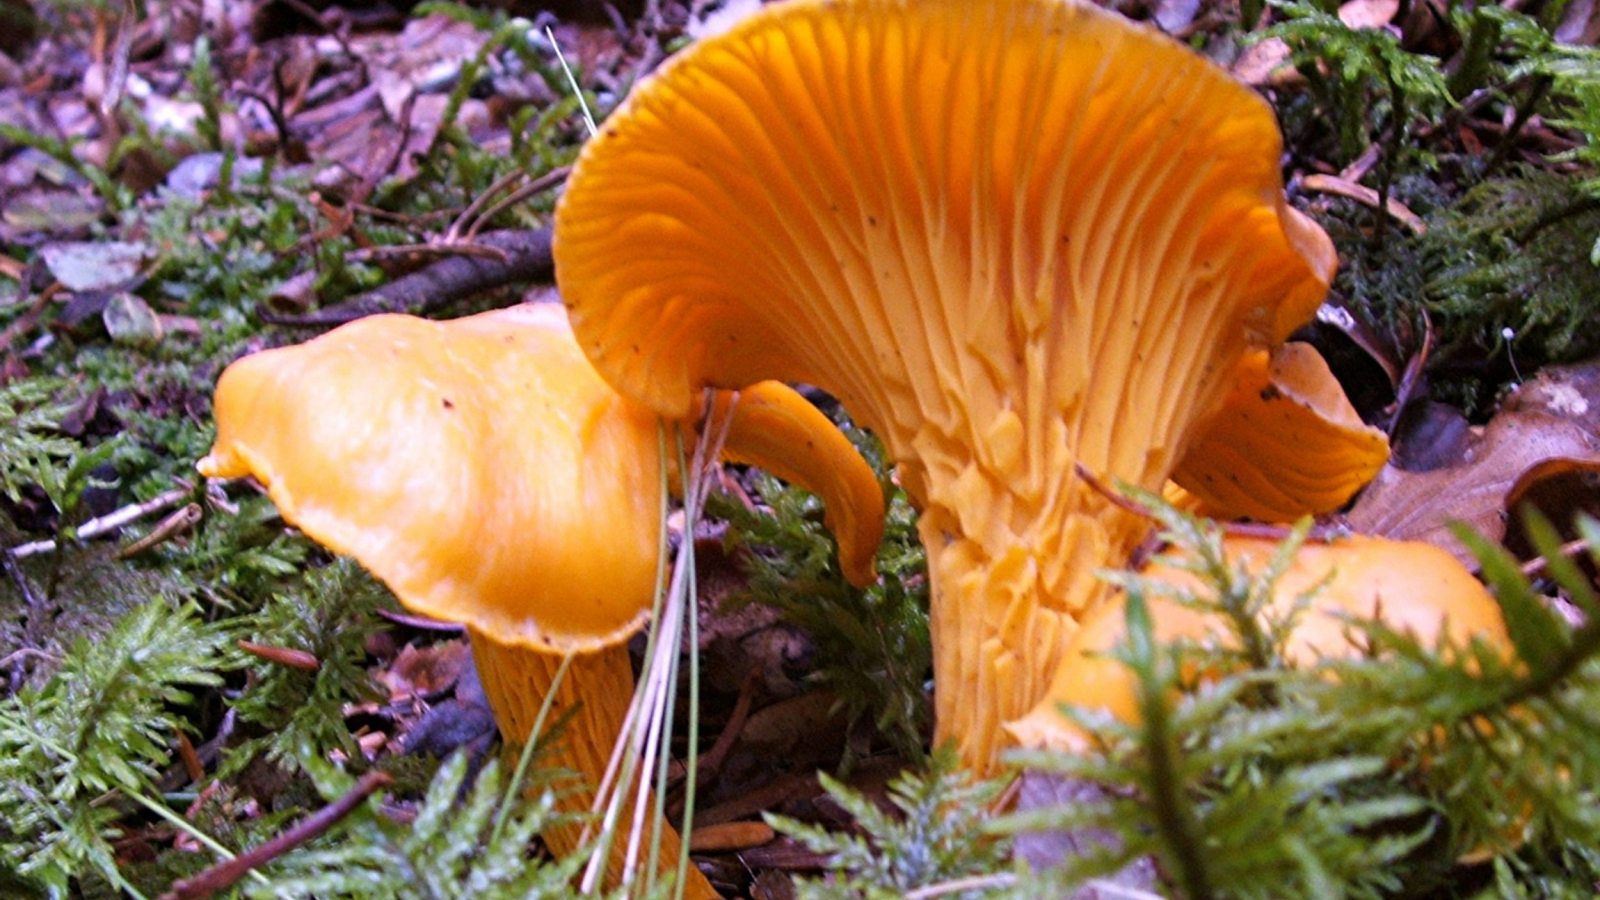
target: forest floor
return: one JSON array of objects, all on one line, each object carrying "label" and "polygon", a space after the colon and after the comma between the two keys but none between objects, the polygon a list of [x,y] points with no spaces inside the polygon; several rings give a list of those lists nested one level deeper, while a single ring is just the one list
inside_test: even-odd
[{"label": "forest floor", "polygon": [[[0,0],[0,663],[0,897],[562,896],[571,868],[527,865],[483,810],[500,808],[534,832],[548,809],[468,788],[456,757],[478,768],[496,755],[497,733],[462,627],[408,614],[378,581],[295,531],[252,482],[206,482],[194,470],[215,437],[211,393],[224,366],[246,354],[299,342],[374,311],[446,318],[554,296],[548,223],[585,136],[584,105],[603,115],[671,53],[759,5],[748,0],[483,6],[395,3]],[[1340,274],[1317,319],[1298,333],[1325,356],[1361,419],[1387,433],[1394,456],[1370,487],[1326,524],[1444,547],[1476,571],[1483,561],[1454,528],[1463,522],[1523,564],[1581,537],[1580,515],[1600,515],[1600,9],[1596,0],[1260,2],[1117,0],[1112,7],[1183,40],[1269,99],[1281,122],[1289,200],[1328,230],[1341,254]],[[881,583],[862,593],[837,576],[815,500],[743,468],[731,470],[696,531],[700,668],[695,863],[731,897],[866,896],[995,896],[1020,889],[995,781],[973,784],[931,757],[928,594],[911,510],[895,491]],[[1433,794],[1417,773],[1454,757],[1437,746],[1387,770],[1408,799],[1351,813],[1339,842],[1272,845],[1258,883],[1206,884],[1166,818],[1127,846],[1157,861],[1167,896],[1370,896],[1577,895],[1600,874],[1600,821],[1588,782],[1547,818],[1525,793],[1522,837],[1484,842],[1505,820],[1463,822],[1458,810],[1498,776],[1479,772]],[[1532,713],[1508,726],[1552,772],[1591,772],[1565,752],[1600,729],[1571,705],[1600,692],[1583,597],[1587,576],[1561,570],[1526,591],[1559,616],[1507,612],[1562,652],[1520,663],[1563,714],[1559,729]],[[1184,776],[1194,808],[1218,812],[1251,765],[1202,767]],[[1350,770],[1315,788],[1346,803],[1381,779],[1349,755]],[[289,835],[253,861],[255,876],[217,875],[218,862]],[[679,721],[668,807],[679,810],[687,725]],[[1512,514],[1526,501],[1555,523],[1553,538]],[[1080,852],[1081,873],[1115,871],[1129,861]],[[873,838],[856,847],[807,827]]]}]

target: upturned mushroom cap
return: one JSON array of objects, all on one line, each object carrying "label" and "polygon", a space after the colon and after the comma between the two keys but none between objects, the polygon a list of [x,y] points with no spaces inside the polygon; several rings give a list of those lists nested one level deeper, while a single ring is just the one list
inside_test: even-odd
[{"label": "upturned mushroom cap", "polygon": [[[216,390],[217,443],[198,468],[212,477],[256,476],[288,520],[327,547],[356,557],[414,611],[466,624],[500,642],[556,652],[593,650],[623,640],[643,623],[653,598],[661,496],[656,414],[621,397],[597,375],[574,341],[563,310],[553,305],[526,305],[446,322],[391,315],[364,318],[312,341],[243,358],[226,369]],[[756,386],[752,403],[736,406],[729,446],[824,495],[830,524],[850,530],[837,535],[849,574],[869,580],[882,524],[882,495],[871,470],[825,416],[782,384]]]},{"label": "upturned mushroom cap", "polygon": [[1197,434],[1172,478],[1201,500],[1208,516],[1223,519],[1247,517],[1270,522],[1285,522],[1338,509],[1377,475],[1390,455],[1387,435],[1363,422],[1320,354],[1309,344],[1290,342],[1272,349],[1249,352],[1234,368],[1232,386],[1221,409],[1197,425]]},{"label": "upturned mushroom cap", "polygon": [[[210,477],[256,476],[288,521],[334,551],[355,556],[415,612],[466,624],[503,642],[559,652],[589,650],[624,639],[643,623],[653,591],[660,497],[655,415],[617,396],[577,351],[558,307],[522,306],[445,323],[392,314],[365,318],[301,345],[256,353],[228,366],[216,389],[217,441],[199,469]],[[543,597],[562,600],[536,607]]]},{"label": "upturned mushroom cap", "polygon": [[[1511,645],[1499,607],[1483,586],[1452,555],[1431,544],[1354,536],[1333,543],[1304,545],[1275,586],[1272,615],[1282,617],[1309,591],[1316,590],[1311,606],[1301,614],[1284,653],[1297,666],[1367,652],[1349,618],[1377,620],[1431,648],[1441,643],[1459,650],[1476,638],[1510,655]],[[1125,638],[1125,595],[1086,616],[1046,696],[1031,714],[1007,727],[1025,747],[1080,751],[1088,747],[1088,738],[1077,725],[1059,713],[1062,704],[1106,711],[1126,723],[1139,721],[1139,704],[1133,676],[1111,653]],[[1186,639],[1230,647],[1233,635],[1223,618],[1181,603],[1170,596],[1152,593],[1146,595],[1156,639],[1164,644]],[[1229,561],[1244,561],[1247,571],[1259,573],[1272,557],[1276,544],[1264,539],[1229,537],[1224,552]],[[1142,575],[1204,597],[1208,589],[1199,577],[1159,556]]]},{"label": "upturned mushroom cap", "polygon": [[1076,462],[1103,477],[1158,490],[1184,452],[1195,420],[1221,405],[1235,361],[1249,351],[1277,344],[1314,312],[1337,262],[1325,233],[1285,203],[1278,167],[1281,141],[1269,106],[1213,65],[1171,40],[1078,0],[792,1],[767,7],[723,35],[695,44],[639,85],[584,149],[556,214],[557,275],[583,349],[618,390],[669,416],[682,416],[703,386],[733,388],[769,378],[809,382],[835,393],[857,420],[881,435],[914,502],[930,557],[940,740],[955,736],[968,763],[987,769],[1001,745],[1000,722],[1026,713],[1043,694],[1076,617],[1106,595],[1090,573],[1125,556],[1146,529],[1138,518],[1111,508],[1074,475]]}]

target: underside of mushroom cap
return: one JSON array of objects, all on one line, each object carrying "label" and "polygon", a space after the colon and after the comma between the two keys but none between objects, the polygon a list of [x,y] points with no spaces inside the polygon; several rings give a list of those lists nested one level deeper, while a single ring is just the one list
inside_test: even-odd
[{"label": "underside of mushroom cap", "polygon": [[1062,458],[1075,456],[1091,469],[1155,487],[1174,465],[1189,420],[1219,403],[1232,363],[1250,347],[1269,347],[1312,313],[1337,260],[1323,232],[1285,204],[1276,163],[1281,142],[1268,106],[1188,49],[1084,3],[1040,0],[821,3],[793,0],[751,17],[729,33],[694,46],[641,86],[586,147],[557,213],[557,273],[580,341],[607,381],[666,415],[683,417],[703,386],[741,387],[766,378],[805,381],[827,388],[886,442],[913,497],[927,506],[975,462],[1039,506],[1056,502]]},{"label": "underside of mushroom cap", "polygon": [[581,343],[609,382],[670,417],[685,417],[702,386],[740,387],[768,378],[819,383],[857,414],[907,444],[927,414],[941,430],[969,431],[975,389],[1010,398],[1020,386],[1064,406],[1096,362],[1125,362],[1181,372],[1183,362],[1129,355],[1118,332],[1139,331],[1148,347],[1191,355],[1177,336],[1220,332],[1234,349],[1275,344],[1314,311],[1337,259],[1324,233],[1285,204],[1276,161],[1282,144],[1266,103],[1191,51],[1086,3],[1028,0],[976,4],[961,0],[792,0],[750,17],[732,32],[690,47],[637,89],[586,147],[557,212],[557,273]]},{"label": "underside of mushroom cap", "polygon": [[653,595],[660,501],[656,416],[622,399],[596,375],[573,341],[561,308],[550,305],[516,307],[444,323],[387,314],[363,319],[309,342],[248,356],[227,368],[216,389],[217,442],[200,471],[216,477],[256,476],[287,520],[335,551],[350,554],[389,585],[409,609],[466,624],[501,641],[555,651],[589,650],[623,639],[644,621]]},{"label": "underside of mushroom cap", "polygon": [[1040,696],[1077,615],[1106,594],[1091,573],[1132,549],[1146,524],[1109,506],[1073,474],[1079,464],[1102,477],[1158,489],[1184,451],[1193,421],[1220,405],[1235,361],[1250,349],[1274,345],[1314,312],[1337,260],[1322,230],[1285,204],[1278,164],[1281,141],[1269,106],[1220,70],[1171,40],[1078,0],[847,0],[772,4],[725,34],[694,45],[641,84],[583,151],[557,212],[555,250],[558,277],[580,341],[603,375],[623,392],[668,415],[683,415],[702,386],[738,387],[766,378],[811,382],[836,394],[856,419],[882,436],[907,491],[925,512],[919,526],[931,556],[940,732],[963,741],[963,756],[983,768],[995,759],[998,720],[1024,714]]}]

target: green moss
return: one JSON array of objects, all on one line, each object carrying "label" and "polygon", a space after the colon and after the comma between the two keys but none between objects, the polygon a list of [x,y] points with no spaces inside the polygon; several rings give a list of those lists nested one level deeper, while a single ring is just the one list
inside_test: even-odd
[{"label": "green moss", "polygon": [[1571,178],[1526,168],[1509,177],[1490,180],[1465,193],[1454,205],[1429,218],[1430,232],[1419,242],[1426,270],[1421,294],[1439,329],[1455,343],[1500,348],[1503,328],[1514,331],[1516,355],[1525,372],[1545,363],[1577,360],[1600,351],[1600,334],[1593,326],[1600,308],[1600,268],[1587,259],[1596,235],[1600,233],[1600,201],[1581,193]]},{"label": "green moss", "polygon": [[[757,493],[766,509],[752,511],[724,496],[713,494],[707,504],[708,515],[728,521],[727,545],[748,550],[749,590],[733,602],[757,601],[773,607],[811,639],[817,649],[817,667],[810,679],[840,696],[852,723],[869,723],[909,759],[921,756],[932,720],[926,684],[930,676],[931,662],[925,556],[915,530],[915,516],[903,494],[880,474],[891,499],[883,542],[877,558],[878,582],[862,590],[848,583],[837,564],[837,544],[823,526],[821,500],[801,489],[788,487],[764,474],[757,479]],[[882,474],[887,470],[875,442],[861,431],[848,429]]]}]

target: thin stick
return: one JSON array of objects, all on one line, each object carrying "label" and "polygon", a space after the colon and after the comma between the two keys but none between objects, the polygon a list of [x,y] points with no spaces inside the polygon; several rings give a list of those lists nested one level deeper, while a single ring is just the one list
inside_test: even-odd
[{"label": "thin stick", "polygon": [[291,668],[312,672],[318,671],[321,667],[321,661],[314,653],[295,648],[266,645],[240,639],[234,643],[242,650],[266,661]]},{"label": "thin stick", "polygon": [[120,560],[127,559],[147,551],[184,533],[202,520],[203,514],[200,504],[192,502],[163,518],[144,536],[117,551],[115,557]]},{"label": "thin stick", "polygon": [[0,552],[0,564],[16,586],[26,605],[29,610],[42,610],[45,604],[45,599],[37,592],[25,573],[18,567],[15,552]]},{"label": "thin stick", "polygon": [[23,647],[8,654],[0,660],[0,669],[9,668],[14,664],[25,658],[37,658],[43,661],[52,662],[59,662],[60,657],[43,650],[29,647]]},{"label": "thin stick", "polygon": [[459,241],[449,242],[387,245],[352,251],[344,257],[349,262],[364,262],[399,257],[433,257],[466,256],[489,260],[501,264],[507,263],[509,257],[506,251],[496,247]]},{"label": "thin stick", "polygon": [[6,349],[14,339],[33,328],[38,322],[39,318],[49,301],[64,289],[58,280],[48,286],[37,295],[26,310],[0,333],[0,349]]},{"label": "thin stick", "polygon": [[386,772],[367,772],[349,793],[303,819],[296,825],[233,859],[214,866],[193,877],[177,881],[159,900],[202,900],[230,887],[255,869],[320,836],[352,812],[378,790],[392,783],[392,779]]},{"label": "thin stick", "polygon": [[[76,530],[79,539],[95,538],[149,515],[165,510],[188,498],[192,493],[192,488],[181,488],[164,493],[150,500],[126,506],[109,514],[89,520]],[[19,558],[53,552],[57,547],[56,540],[45,540],[20,545],[11,549],[9,553],[12,557]]]},{"label": "thin stick", "polygon": [[971,876],[930,885],[906,892],[904,896],[905,900],[927,900],[970,890],[979,890],[1014,886],[1018,878],[1013,873],[998,873],[986,875]]},{"label": "thin stick", "polygon": [[709,751],[699,759],[697,767],[701,777],[708,778],[716,774],[727,755],[737,743],[752,707],[759,672],[753,669],[745,679],[729,719]]},{"label": "thin stick", "polygon": [[552,169],[529,183],[520,187],[479,215],[464,235],[465,239],[469,241],[475,239],[480,229],[507,208],[522,202],[564,181],[570,172],[570,166],[563,166]]},{"label": "thin stick", "polygon": [[[1561,545],[1558,549],[1558,555],[1562,557],[1570,557],[1593,549],[1588,539],[1577,539]],[[1537,557],[1523,564],[1521,570],[1525,576],[1532,577],[1542,572],[1547,567],[1547,559],[1543,557]]]},{"label": "thin stick", "polygon": [[462,231],[490,199],[506,190],[519,179],[527,176],[519,167],[500,177],[486,189],[474,198],[449,227],[444,235],[443,243],[453,243]]}]

